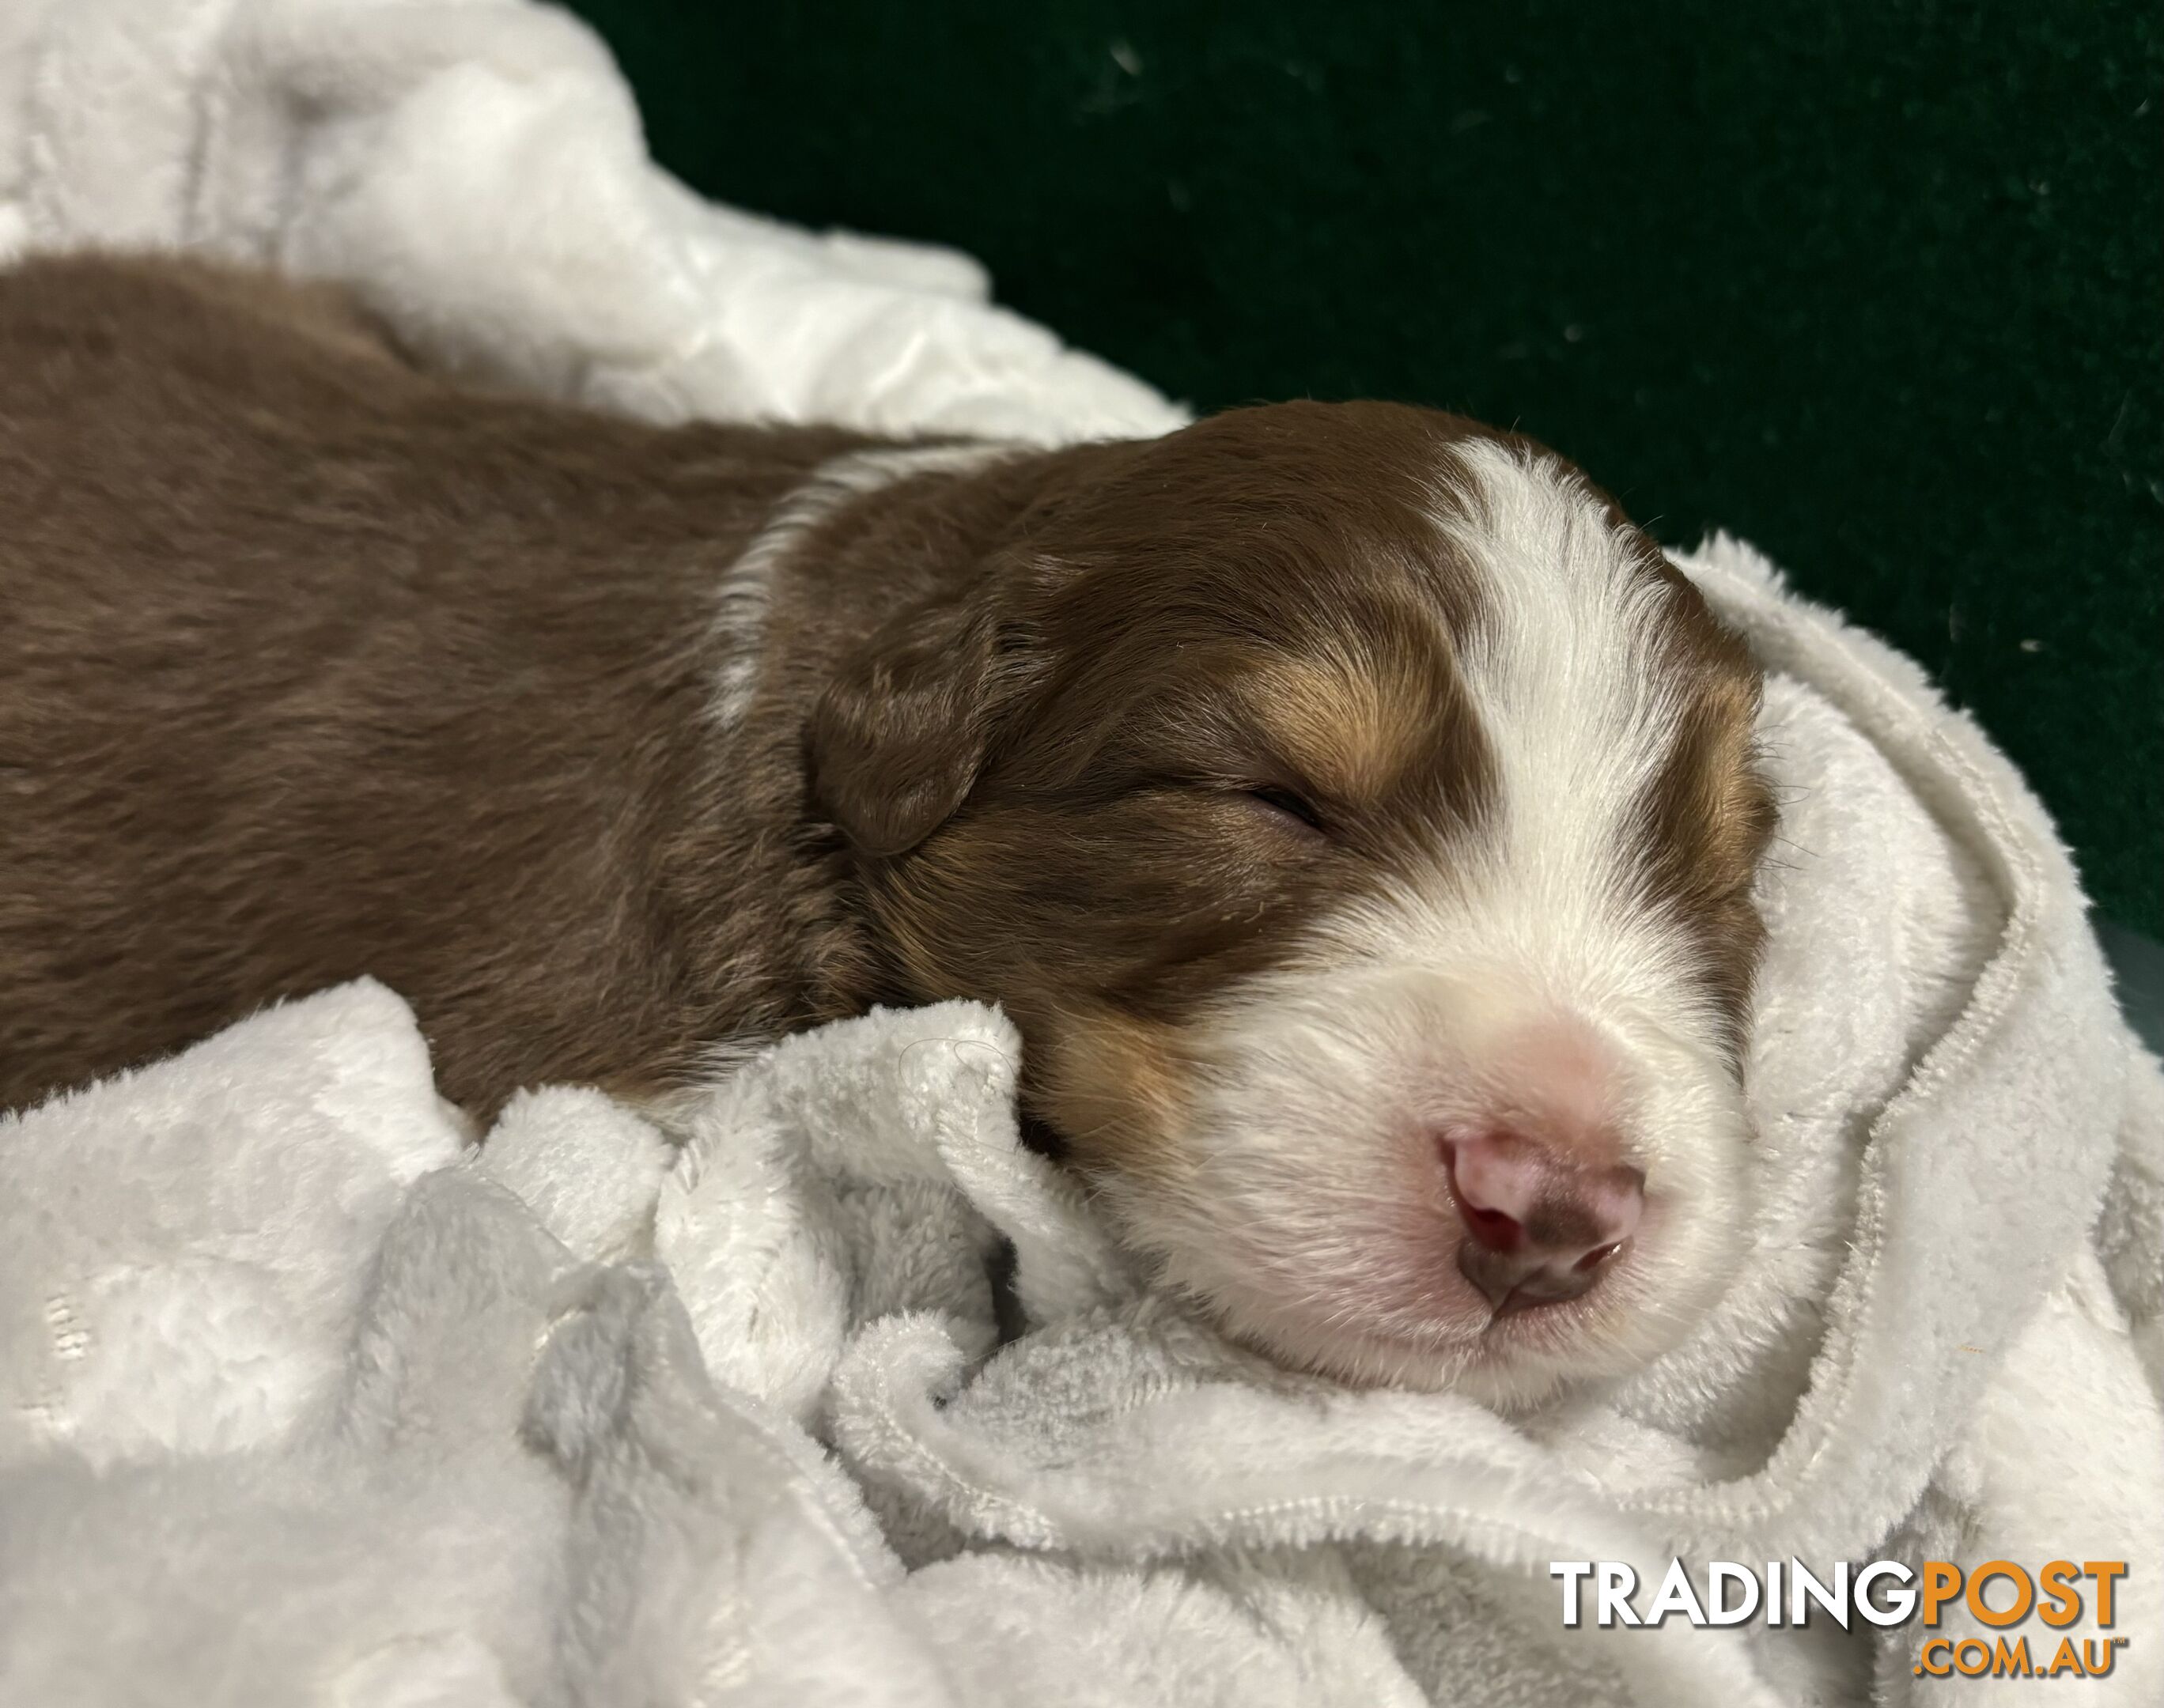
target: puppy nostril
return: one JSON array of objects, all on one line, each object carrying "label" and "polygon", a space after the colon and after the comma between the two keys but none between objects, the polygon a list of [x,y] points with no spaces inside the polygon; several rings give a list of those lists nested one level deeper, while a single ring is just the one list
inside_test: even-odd
[{"label": "puppy nostril", "polygon": [[1513,1136],[1484,1135],[1447,1140],[1440,1146],[1451,1194],[1461,1221],[1473,1239],[1489,1251],[1510,1252],[1526,1243],[1526,1217],[1537,1208],[1539,1180],[1529,1160],[1530,1148]]},{"label": "puppy nostril", "polygon": [[1524,1225],[1505,1204],[1515,1204],[1507,1193],[1486,1190],[1484,1140],[1476,1140],[1444,1143],[1441,1147],[1446,1176],[1460,1222],[1475,1243],[1489,1252],[1506,1253],[1518,1248],[1524,1241]]},{"label": "puppy nostril", "polygon": [[1461,1217],[1471,1235],[1490,1250],[1508,1252],[1521,1244],[1524,1237],[1523,1224],[1501,1211],[1482,1208],[1460,1200]]}]

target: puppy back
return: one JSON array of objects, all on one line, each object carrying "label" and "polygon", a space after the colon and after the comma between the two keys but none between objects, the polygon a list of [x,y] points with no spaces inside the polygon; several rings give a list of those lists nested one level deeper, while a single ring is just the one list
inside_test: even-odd
[{"label": "puppy back", "polygon": [[37,260],[0,277],[0,1108],[186,1042],[270,999],[371,972],[416,1003],[450,1095],[486,1103],[538,1076],[604,1077],[712,1025],[715,994],[689,965],[682,938],[713,929],[681,864],[758,840],[716,783],[713,736],[697,714],[710,690],[713,587],[776,501],[853,439],[828,431],[657,427],[454,385],[415,370],[336,292],[167,259]]}]

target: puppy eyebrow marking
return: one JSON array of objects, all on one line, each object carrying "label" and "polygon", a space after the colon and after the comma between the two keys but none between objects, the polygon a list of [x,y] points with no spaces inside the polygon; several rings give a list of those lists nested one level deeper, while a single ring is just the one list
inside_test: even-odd
[{"label": "puppy eyebrow marking", "polygon": [[1436,627],[1393,625],[1317,657],[1277,658],[1247,673],[1239,684],[1242,709],[1277,747],[1302,783],[1326,801],[1356,809],[1385,808],[1428,835],[1479,818],[1492,807],[1496,780],[1494,756],[1459,674],[1454,647]]},{"label": "puppy eyebrow marking", "polygon": [[1357,803],[1380,796],[1417,757],[1424,721],[1411,684],[1388,681],[1381,672],[1347,658],[1326,663],[1295,658],[1272,660],[1242,681],[1239,697],[1248,713],[1279,747],[1300,780],[1327,797]]}]

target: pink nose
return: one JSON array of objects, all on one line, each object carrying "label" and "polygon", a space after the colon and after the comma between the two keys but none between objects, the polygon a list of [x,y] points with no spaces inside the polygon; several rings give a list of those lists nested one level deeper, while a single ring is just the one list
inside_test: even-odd
[{"label": "pink nose", "polygon": [[1443,1140],[1442,1155],[1465,1236],[1458,1250],[1458,1266],[1500,1314],[1577,1297],[1589,1289],[1637,1228],[1643,1208],[1644,1174],[1628,1166],[1589,1163],[1554,1145],[1507,1129]]}]

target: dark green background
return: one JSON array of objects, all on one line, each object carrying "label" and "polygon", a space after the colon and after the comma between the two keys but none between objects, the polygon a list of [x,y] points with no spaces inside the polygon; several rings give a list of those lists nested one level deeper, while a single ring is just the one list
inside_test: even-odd
[{"label": "dark green background", "polygon": [[800,221],[940,239],[984,259],[1006,302],[1202,407],[1291,396],[1379,395],[1446,405],[1521,427],[1571,454],[1672,542],[1719,523],[1769,551],[1802,589],[1845,608],[1920,658],[2021,762],[2058,816],[2102,907],[2154,933],[2164,928],[2164,39],[2159,7],[2057,0],[1965,7],[1904,0],[1644,4],[986,0],[759,7],[695,0],[580,0],[626,67],[661,161],[707,195]]}]

